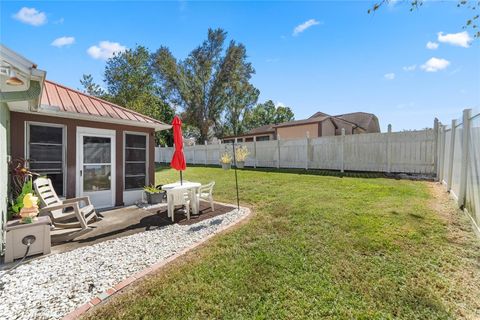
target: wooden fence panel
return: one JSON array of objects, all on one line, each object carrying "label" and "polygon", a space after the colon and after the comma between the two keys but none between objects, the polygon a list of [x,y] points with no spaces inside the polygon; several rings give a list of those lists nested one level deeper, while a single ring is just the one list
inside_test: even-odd
[{"label": "wooden fence panel", "polygon": [[451,129],[443,130],[439,129],[438,133],[439,149],[439,161],[443,163],[441,175],[442,182],[446,185],[446,188],[456,200],[459,207],[465,209],[465,211],[470,218],[475,231],[480,237],[480,112],[472,113],[471,109],[464,110],[462,119],[452,121]]},{"label": "wooden fence panel", "polygon": [[310,143],[311,149],[311,158],[309,162],[309,167],[313,169],[341,170],[341,159],[340,148],[338,147],[341,142],[341,136],[330,136],[332,137],[315,138],[311,139]]},{"label": "wooden fence panel", "polygon": [[387,171],[387,134],[377,133],[371,134],[362,134],[345,136],[344,156],[345,166],[345,170],[366,171],[376,171],[378,172]]},{"label": "wooden fence panel", "polygon": [[[246,161],[246,166],[318,169],[364,171],[416,173],[434,174],[434,164],[435,136],[431,130],[409,132],[360,134],[354,135],[296,139],[263,141],[241,143],[237,145],[245,145],[250,153]],[[233,153],[231,144],[213,144],[211,145],[202,145],[188,146],[184,148],[187,163],[198,164],[218,165],[221,154],[224,152]],[[173,148],[157,148],[156,161],[168,162],[173,152]]]},{"label": "wooden fence panel", "polygon": [[277,141],[257,141],[257,166],[262,167],[276,167],[278,162],[278,157],[277,159],[278,154]]},{"label": "wooden fence panel", "polygon": [[469,168],[467,178],[467,186],[465,206],[476,225],[480,233],[480,157],[480,113],[472,118],[471,127],[471,135],[469,147]]}]

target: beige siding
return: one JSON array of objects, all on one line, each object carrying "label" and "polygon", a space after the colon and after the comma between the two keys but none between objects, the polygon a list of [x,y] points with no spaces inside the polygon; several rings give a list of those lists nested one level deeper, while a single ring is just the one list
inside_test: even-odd
[{"label": "beige siding", "polygon": [[327,136],[334,136],[335,134],[335,127],[331,121],[329,120],[325,120],[327,121],[323,121],[321,125],[322,127],[322,133],[321,135],[322,137]]},{"label": "beige siding", "polygon": [[311,124],[300,125],[285,127],[281,127],[277,128],[277,136],[279,135],[281,140],[282,139],[294,139],[303,138],[306,136],[307,130],[309,133],[311,138],[315,138],[318,137],[318,123],[313,123]]}]

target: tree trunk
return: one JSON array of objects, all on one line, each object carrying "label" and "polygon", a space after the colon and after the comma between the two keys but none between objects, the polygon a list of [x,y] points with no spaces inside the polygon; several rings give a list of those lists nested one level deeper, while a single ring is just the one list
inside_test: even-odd
[{"label": "tree trunk", "polygon": [[198,142],[203,143],[204,141],[208,141],[208,134],[209,128],[208,124],[205,124],[205,123],[201,125],[200,130],[200,141]]}]

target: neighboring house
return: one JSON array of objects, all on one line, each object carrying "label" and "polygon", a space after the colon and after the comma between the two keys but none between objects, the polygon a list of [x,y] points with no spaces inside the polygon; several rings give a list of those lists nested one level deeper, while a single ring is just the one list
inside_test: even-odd
[{"label": "neighboring house", "polygon": [[322,112],[318,112],[306,119],[291,121],[275,125],[267,125],[253,129],[242,135],[225,137],[223,140],[225,143],[230,142],[236,139],[237,142],[246,142],[253,141],[254,137],[257,141],[281,139],[297,139],[306,137],[307,133],[312,138],[327,136],[341,135],[342,129],[345,129],[345,134],[373,133],[380,132],[378,118],[373,114],[360,112],[331,116]]},{"label": "neighboring house", "polygon": [[224,143],[230,143],[236,139],[239,142],[249,142],[253,141],[255,136],[257,141],[261,141],[274,140],[275,138],[275,130],[272,125],[265,125],[251,130],[242,135],[225,137],[223,140]]},{"label": "neighboring house", "polygon": [[[30,169],[51,179],[54,187],[59,195],[67,198],[88,195],[97,209],[131,204],[142,198],[143,187],[154,183],[154,132],[171,128],[171,126],[133,111],[103,100],[91,96],[45,79],[45,71],[38,70],[36,65],[0,44],[1,71],[0,78],[0,180],[0,188],[2,224],[6,221],[7,200],[8,158],[24,158],[30,160]],[[14,78],[22,80],[15,83]]]}]

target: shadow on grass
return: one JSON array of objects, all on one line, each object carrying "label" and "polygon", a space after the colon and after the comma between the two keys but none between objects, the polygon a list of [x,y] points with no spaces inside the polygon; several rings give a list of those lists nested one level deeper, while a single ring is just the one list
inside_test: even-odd
[{"label": "shadow on grass", "polygon": [[[362,172],[350,171],[342,172],[334,170],[309,169],[285,168],[275,168],[259,167],[255,168],[251,167],[245,167],[237,170],[244,171],[273,172],[274,173],[286,173],[306,175],[329,176],[342,178],[343,177],[370,178],[395,178],[380,172]],[[156,163],[156,172],[164,171],[170,169],[169,164],[165,163]],[[215,165],[187,164],[187,167],[221,168],[217,165]]]}]

